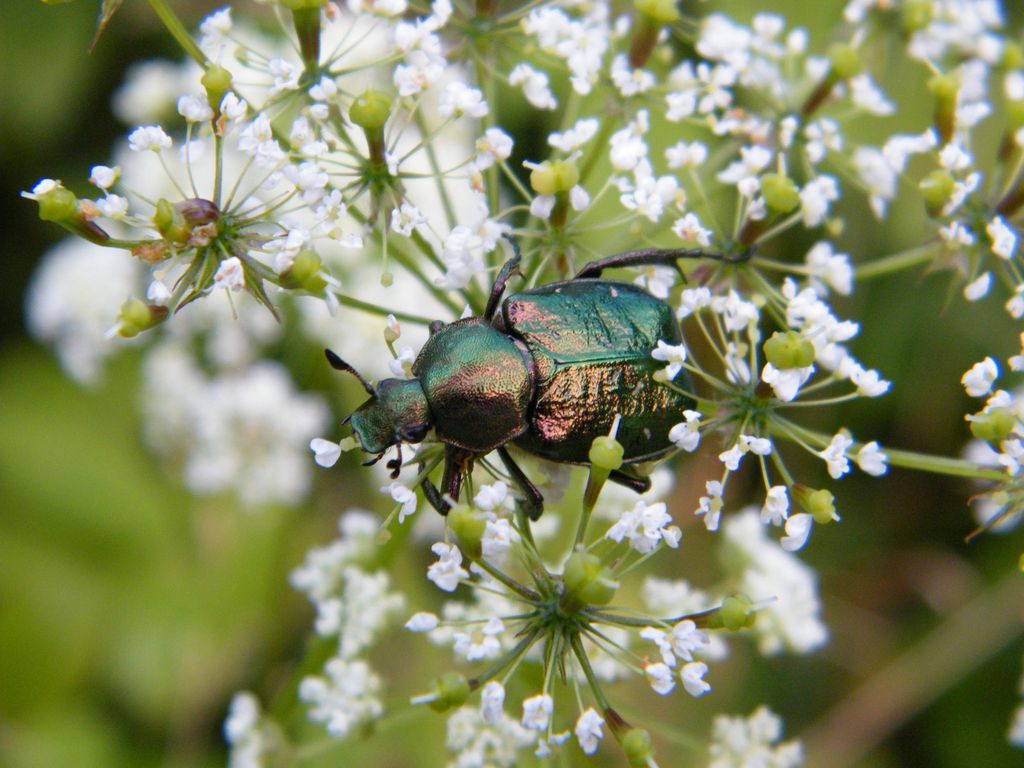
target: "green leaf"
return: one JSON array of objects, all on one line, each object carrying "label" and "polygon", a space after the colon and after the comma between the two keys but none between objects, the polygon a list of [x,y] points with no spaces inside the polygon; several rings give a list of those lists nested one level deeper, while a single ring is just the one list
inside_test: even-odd
[{"label": "green leaf", "polygon": [[123,4],[124,0],[103,0],[102,4],[96,32],[89,47],[90,52],[94,49],[100,38],[106,29],[113,16],[120,8]]}]

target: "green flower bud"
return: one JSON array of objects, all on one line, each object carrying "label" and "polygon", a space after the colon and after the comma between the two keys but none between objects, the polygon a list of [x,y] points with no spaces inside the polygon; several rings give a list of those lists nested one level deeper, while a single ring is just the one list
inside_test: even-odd
[{"label": "green flower bud", "polygon": [[782,370],[798,368],[805,368],[813,364],[815,357],[815,350],[813,344],[796,331],[791,330],[784,332],[775,331],[762,347],[765,359],[778,369]]},{"label": "green flower bud", "polygon": [[836,43],[829,48],[827,55],[831,64],[831,69],[836,78],[843,80],[849,79],[860,73],[862,67],[862,63],[860,55],[856,48],[846,43]]},{"label": "green flower bud", "polygon": [[816,523],[823,524],[831,522],[837,519],[835,512],[834,497],[832,493],[826,489],[817,490],[796,483],[792,488],[793,497],[799,506],[814,517]]},{"label": "green flower bud", "polygon": [[562,606],[569,610],[573,610],[592,605],[606,605],[612,600],[619,585],[614,579],[611,572],[597,556],[581,551],[575,551],[566,562],[563,574],[565,589]]},{"label": "green flower bud", "polygon": [[62,186],[56,186],[36,198],[39,208],[39,216],[41,220],[64,224],[71,224],[78,219],[78,200],[74,193]]},{"label": "green flower bud", "polygon": [[166,307],[148,304],[139,299],[129,298],[122,304],[118,319],[117,334],[125,338],[131,338],[163,321],[169,312]]},{"label": "green flower bud", "polygon": [[633,728],[626,733],[622,739],[621,744],[624,753],[630,766],[637,768],[647,768],[654,756],[655,752],[650,733],[645,729]]},{"label": "green flower bud", "polygon": [[992,443],[996,443],[1009,437],[1016,427],[1017,420],[1014,414],[1010,409],[1002,408],[996,408],[989,411],[978,412],[970,417],[969,426],[974,437]]},{"label": "green flower bud", "polygon": [[349,109],[349,118],[356,125],[367,131],[376,132],[383,128],[390,115],[392,104],[392,99],[373,89],[367,89],[353,101]]},{"label": "green flower bud", "polygon": [[613,437],[603,435],[594,438],[588,456],[591,464],[608,472],[619,469],[623,465],[624,455],[624,446]]},{"label": "green flower bud", "polygon": [[923,197],[928,214],[933,217],[940,216],[942,211],[950,200],[955,188],[955,181],[948,171],[937,169],[929,173],[919,184],[919,189]]},{"label": "green flower bud", "polygon": [[927,83],[928,90],[940,101],[946,102],[955,101],[960,89],[960,84],[959,79],[955,74],[949,73],[939,73],[932,76]]},{"label": "green flower bud", "polygon": [[433,683],[435,698],[428,702],[428,706],[436,712],[442,713],[451,709],[461,707],[468,698],[470,691],[469,683],[464,676],[453,671],[444,674]]},{"label": "green flower bud", "polygon": [[1008,40],[1004,42],[1002,64],[1007,70],[1019,69],[1024,67],[1024,48],[1017,42]]},{"label": "green flower bud", "polygon": [[161,198],[157,203],[153,219],[154,225],[163,238],[174,243],[183,243],[187,241],[191,228],[187,222],[183,213],[167,199]]},{"label": "green flower bud", "polygon": [[677,8],[675,0],[635,0],[634,5],[635,9],[646,17],[655,24],[660,26],[672,24],[680,18],[680,13]]},{"label": "green flower bud", "polygon": [[902,25],[905,30],[909,32],[914,32],[922,29],[930,23],[933,17],[931,0],[906,0],[903,9]]},{"label": "green flower bud", "polygon": [[530,177],[530,183],[533,190],[541,195],[553,195],[560,192],[568,192],[578,183],[579,173],[575,163],[569,160],[560,160],[555,162],[545,161],[532,169]]},{"label": "green flower bud", "polygon": [[282,286],[287,288],[304,290],[312,294],[320,294],[326,287],[327,283],[321,272],[322,262],[318,254],[307,250],[296,255],[290,267],[279,274]]},{"label": "green flower bud", "polygon": [[486,519],[476,513],[469,507],[465,505],[458,505],[451,509],[447,516],[447,524],[449,529],[454,535],[461,551],[468,557],[472,559],[477,559],[481,556],[482,548],[481,543],[486,525]]},{"label": "green flower bud", "polygon": [[741,593],[725,598],[717,615],[721,622],[721,626],[733,632],[749,627],[753,624],[754,613],[750,599]]},{"label": "green flower bud", "polygon": [[212,63],[201,76],[201,83],[205,89],[209,106],[216,112],[224,96],[231,87],[232,83],[231,73],[225,68]]},{"label": "green flower bud", "polygon": [[761,181],[761,190],[766,203],[770,210],[779,213],[789,213],[796,209],[800,204],[799,190],[794,181],[787,176],[780,174],[765,174]]}]

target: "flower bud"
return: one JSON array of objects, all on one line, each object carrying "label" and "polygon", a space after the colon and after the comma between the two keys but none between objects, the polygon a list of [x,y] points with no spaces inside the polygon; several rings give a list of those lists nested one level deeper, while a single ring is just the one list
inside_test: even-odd
[{"label": "flower bud", "polygon": [[161,198],[157,203],[153,219],[154,226],[164,239],[173,243],[182,244],[187,241],[191,228],[187,223],[182,212],[165,198]]},{"label": "flower bud", "polygon": [[62,186],[55,186],[35,198],[39,207],[39,216],[41,220],[62,224],[72,221],[78,217],[78,200],[74,193]]},{"label": "flower bud", "polygon": [[991,410],[979,412],[969,417],[969,427],[975,438],[989,442],[996,443],[1009,437],[1016,427],[1017,419],[1013,412],[1006,408],[996,408]]},{"label": "flower bud", "polygon": [[447,516],[447,524],[450,531],[454,534],[460,550],[468,557],[472,559],[477,559],[481,556],[482,550],[481,542],[486,528],[486,519],[476,513],[468,506],[461,504],[451,509]]},{"label": "flower bud", "polygon": [[815,350],[813,344],[796,331],[791,330],[784,332],[774,332],[770,338],[764,343],[763,350],[766,360],[778,369],[782,370],[798,368],[805,368],[813,364],[815,357]]},{"label": "flower bud", "polygon": [[570,160],[560,160],[555,162],[545,161],[532,169],[530,177],[530,183],[533,190],[541,195],[553,195],[560,192],[569,192],[579,181],[579,172],[574,162]]},{"label": "flower bud", "polygon": [[593,605],[606,605],[612,600],[619,585],[610,571],[597,556],[583,551],[575,551],[566,562],[563,574],[563,582],[565,586],[565,592],[562,599],[563,608],[570,611],[577,610],[583,607]]},{"label": "flower bud", "polygon": [[635,0],[634,5],[636,10],[656,25],[661,26],[672,24],[680,18],[680,13],[677,8],[675,0]]},{"label": "flower bud", "polygon": [[799,484],[794,484],[791,489],[793,497],[797,504],[814,518],[816,523],[825,524],[838,519],[835,513],[834,498],[832,493],[826,489],[815,489]]},{"label": "flower bud", "polygon": [[[753,625],[754,615],[752,603],[746,595],[736,594],[725,598],[715,617],[722,622],[720,626],[731,631],[735,632]],[[713,627],[718,622],[712,622]]]},{"label": "flower bud", "polygon": [[321,272],[322,260],[316,252],[305,250],[296,255],[289,267],[278,275],[284,288],[301,289],[316,295],[322,293],[327,283]]},{"label": "flower bud", "polygon": [[206,92],[208,105],[217,113],[223,97],[232,86],[232,74],[225,68],[215,64],[211,64],[202,75],[201,82]]},{"label": "flower bud", "polygon": [[798,208],[801,202],[798,188],[794,181],[787,176],[780,174],[765,174],[761,180],[761,191],[766,203],[770,210],[777,213],[789,213]]},{"label": "flower bud", "polygon": [[902,24],[904,29],[908,32],[915,32],[927,26],[931,21],[933,17],[932,4],[932,0],[906,0],[903,9]]},{"label": "flower bud", "polygon": [[624,446],[613,437],[606,435],[601,435],[593,439],[588,456],[589,460],[593,466],[610,472],[618,469],[622,466],[624,458]]},{"label": "flower bud", "polygon": [[390,115],[392,100],[375,89],[367,89],[353,101],[349,109],[349,117],[352,122],[366,131],[376,132],[383,128]]},{"label": "flower bud", "polygon": [[949,202],[955,189],[955,181],[948,171],[937,169],[930,172],[919,184],[919,189],[923,197],[928,214],[933,217],[941,216],[941,212]]},{"label": "flower bud", "polygon": [[457,672],[452,671],[446,673],[434,681],[433,688],[434,697],[428,702],[428,706],[436,712],[442,713],[451,709],[461,707],[466,701],[470,693],[469,683],[465,677]]},{"label": "flower bud", "polygon": [[948,143],[952,137],[955,126],[956,109],[960,87],[960,81],[955,73],[939,73],[930,78],[927,85],[928,89],[935,97],[934,124],[942,143]]},{"label": "flower bud", "polygon": [[624,753],[630,766],[634,768],[647,768],[654,756],[655,752],[650,734],[646,729],[634,728],[626,733],[622,739],[621,744]]},{"label": "flower bud", "polygon": [[860,73],[862,66],[860,54],[854,46],[846,43],[835,43],[828,49],[827,56],[831,64],[831,69],[836,78],[843,80],[849,79]]},{"label": "flower bud", "polygon": [[164,306],[152,305],[135,298],[130,298],[122,304],[118,318],[117,334],[125,338],[131,338],[146,330],[157,325],[165,319],[169,310]]}]

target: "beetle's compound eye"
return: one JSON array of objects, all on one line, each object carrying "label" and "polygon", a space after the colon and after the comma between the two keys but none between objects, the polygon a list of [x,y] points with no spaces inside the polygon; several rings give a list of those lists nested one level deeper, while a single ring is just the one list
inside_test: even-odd
[{"label": "beetle's compound eye", "polygon": [[414,443],[418,443],[424,440],[429,430],[429,426],[424,424],[403,427],[399,432],[399,436],[403,442]]}]

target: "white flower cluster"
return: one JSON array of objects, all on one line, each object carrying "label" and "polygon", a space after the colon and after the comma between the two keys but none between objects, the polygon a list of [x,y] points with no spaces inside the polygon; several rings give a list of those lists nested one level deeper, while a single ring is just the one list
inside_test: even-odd
[{"label": "white flower cluster", "polygon": [[801,744],[795,741],[779,743],[782,736],[782,720],[765,706],[760,706],[748,718],[720,715],[715,718],[709,750],[711,758],[708,768],[748,768],[755,765],[764,768],[794,768],[803,764],[803,752]]}]

